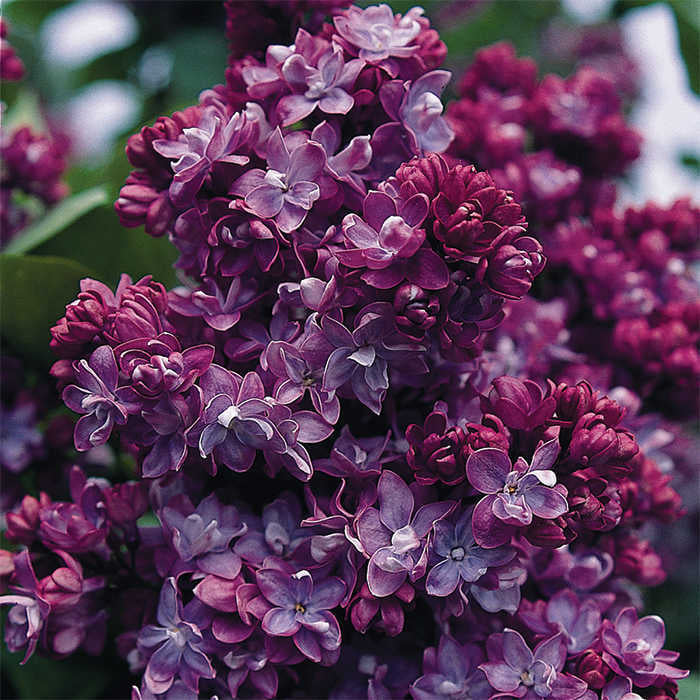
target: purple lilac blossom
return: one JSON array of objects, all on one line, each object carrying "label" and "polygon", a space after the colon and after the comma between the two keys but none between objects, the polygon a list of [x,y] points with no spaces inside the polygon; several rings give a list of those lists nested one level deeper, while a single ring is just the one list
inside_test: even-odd
[{"label": "purple lilac blossom", "polygon": [[247,155],[236,155],[235,151],[247,144],[250,130],[247,126],[245,114],[236,113],[224,124],[225,118],[212,107],[205,110],[198,126],[184,129],[175,142],[163,139],[154,141],[153,148],[161,156],[173,160],[172,169],[175,174],[169,189],[170,198],[177,205],[187,204],[192,200],[202,186],[214,162],[223,162],[235,165],[246,165],[249,160]]},{"label": "purple lilac blossom", "polygon": [[456,503],[449,501],[431,503],[414,510],[414,496],[403,480],[393,472],[384,469],[380,477],[377,489],[379,509],[369,508],[360,515],[356,525],[359,539],[365,555],[369,558],[367,581],[369,588],[373,595],[380,597],[388,596],[398,590],[408,575],[412,582],[424,576],[427,564],[427,545],[426,538],[437,522],[452,511]]},{"label": "purple lilac blossom", "polygon": [[454,525],[445,519],[435,522],[432,546],[433,557],[440,560],[429,570],[426,580],[426,591],[431,595],[442,597],[449,596],[462,582],[473,583],[487,573],[489,567],[495,567],[508,563],[515,555],[515,550],[507,545],[491,549],[485,549],[476,545],[472,532],[471,511],[466,509]]},{"label": "purple lilac blossom", "polygon": [[[198,104],[155,121],[130,138],[125,152],[133,168],[115,206],[122,223],[173,242],[185,286],[169,291],[149,278],[122,278],[116,291],[89,279],[50,334],[58,359],[51,371],[68,405],[82,415],[76,435],[79,465],[68,472],[71,501],[53,500],[54,487],[70,453],[71,416],[59,414],[39,379],[31,400],[41,408],[42,454],[20,475],[38,494],[21,498],[19,478],[6,469],[6,539],[21,552],[0,551],[0,601],[8,605],[7,646],[62,657],[77,651],[101,654],[108,630],[119,630],[114,646],[140,680],[134,699],[263,696],[465,698],[526,697],[672,700],[678,696],[676,654],[665,650],[662,620],[642,614],[642,587],[665,579],[664,559],[675,538],[661,540],[656,528],[679,517],[688,461],[659,451],[639,430],[655,411],[681,452],[680,417],[688,417],[699,367],[697,286],[692,278],[700,212],[689,199],[620,210],[612,175],[620,175],[639,150],[611,81],[585,68],[567,79],[537,76],[537,66],[504,43],[479,51],[459,84],[457,102],[443,108],[445,45],[418,7],[396,16],[388,5],[342,10],[345,0],[227,0],[227,34],[233,44],[223,83],[201,92]],[[11,201],[17,189],[50,204],[62,195],[63,154],[25,129],[0,142],[7,165],[0,180],[0,218],[13,231],[26,220]],[[3,362],[3,407],[19,405],[23,384]],[[134,460],[138,481],[125,484],[118,477]]]},{"label": "purple lilac blossom", "polygon": [[279,127],[269,137],[267,143],[267,171],[256,169],[250,170],[243,175],[233,184],[231,193],[244,198],[245,207],[252,213],[264,219],[274,219],[283,233],[289,233],[300,226],[315,202],[320,196],[320,190],[315,181],[322,171],[325,164],[325,153],[322,147],[312,141],[297,146],[290,154]]},{"label": "purple lilac blossom", "polygon": [[446,634],[441,636],[437,649],[431,647],[425,650],[423,662],[423,674],[410,687],[411,697],[415,700],[433,700],[437,698],[454,698],[458,697],[473,700],[488,700],[492,694],[492,689],[483,672],[478,667],[484,656],[478,646],[471,644],[461,645]]},{"label": "purple lilac blossom", "polygon": [[265,448],[282,453],[286,447],[284,439],[270,417],[271,405],[265,401],[264,386],[256,373],[249,373],[244,378],[213,364],[200,381],[206,403],[201,418],[190,430],[191,440],[197,439],[197,445],[202,458],[211,457],[214,464],[220,463],[235,471],[246,471],[252,464],[257,450]]},{"label": "purple lilac blossom", "polygon": [[560,450],[558,438],[538,446],[529,465],[521,456],[513,465],[507,454],[495,448],[484,448],[473,453],[467,461],[467,476],[472,486],[482,493],[488,494],[475,507],[473,519],[474,536],[479,544],[489,548],[498,546],[508,541],[514,528],[526,526],[532,522],[533,515],[546,519],[556,518],[568,511],[565,488],[556,484],[556,474],[551,468],[556,461]]},{"label": "purple lilac blossom", "polygon": [[388,367],[391,362],[418,373],[423,373],[428,370],[420,354],[421,346],[388,344],[394,334],[392,315],[389,305],[378,304],[373,308],[367,306],[356,320],[356,328],[352,333],[341,323],[328,316],[324,317],[320,323],[323,335],[335,348],[328,357],[324,370],[323,390],[334,391],[349,383],[356,398],[376,414],[381,413],[381,405],[389,385]]},{"label": "purple lilac blossom", "polygon": [[491,686],[498,692],[520,698],[559,697],[574,700],[583,696],[587,689],[587,683],[562,671],[566,657],[566,650],[560,635],[556,635],[542,641],[531,651],[520,634],[514,630],[506,628],[493,643],[489,650],[498,651],[500,659],[481,664],[479,668],[483,670]]},{"label": "purple lilac blossom", "polygon": [[303,655],[315,662],[321,661],[322,655],[321,649],[332,651],[338,648],[341,642],[340,629],[336,618],[328,611],[337,606],[345,593],[345,585],[340,579],[333,577],[314,582],[312,575],[304,569],[290,575],[274,569],[262,569],[256,573],[256,582],[263,595],[273,607],[263,617],[262,628],[266,633],[276,636],[292,636],[296,646]]},{"label": "purple lilac blossom", "polygon": [[148,662],[144,676],[144,681],[149,691],[155,694],[166,693],[177,677],[191,690],[196,692],[200,677],[211,678],[215,676],[214,671],[208,658],[201,648],[203,644],[202,635],[196,624],[183,619],[183,608],[174,578],[170,578],[165,581],[160,594],[157,615],[158,625],[150,625],[143,628],[138,637],[138,645],[147,650],[153,649]]},{"label": "purple lilac blossom", "polygon": [[614,622],[606,619],[601,635],[604,652],[603,656],[607,663],[620,675],[630,677],[636,685],[643,688],[652,685],[659,676],[673,679],[684,678],[689,672],[671,666],[677,659],[680,654],[662,648],[665,641],[665,626],[662,619],[653,615],[639,619],[635,608],[629,607],[619,612]]},{"label": "purple lilac blossom", "polygon": [[277,112],[281,118],[282,126],[288,126],[309,116],[317,107],[323,112],[329,114],[346,114],[353,108],[354,100],[349,92],[365,62],[359,58],[345,63],[341,49],[330,48],[318,58],[316,65],[309,65],[303,55],[296,53],[287,58],[281,68],[281,72],[288,85],[293,89],[294,93],[283,97],[277,105]]},{"label": "purple lilac blossom", "polygon": [[389,71],[394,66],[386,60],[392,57],[406,58],[416,53],[419,47],[411,44],[422,29],[417,19],[423,12],[421,8],[414,8],[401,18],[400,14],[395,17],[389,5],[383,4],[362,9],[353,6],[334,18],[335,27],[339,35],[351,46],[357,50],[357,56],[370,63],[384,64]]},{"label": "purple lilac blossom", "polygon": [[77,423],[75,429],[75,448],[84,451],[103,444],[107,441],[115,424],[122,425],[126,422],[128,415],[135,411],[135,391],[129,387],[117,388],[118,378],[118,369],[113,350],[106,344],[93,351],[88,360],[82,359],[76,362],[73,367],[77,384],[69,385],[64,391],[62,397],[67,406],[76,412],[84,415]]}]

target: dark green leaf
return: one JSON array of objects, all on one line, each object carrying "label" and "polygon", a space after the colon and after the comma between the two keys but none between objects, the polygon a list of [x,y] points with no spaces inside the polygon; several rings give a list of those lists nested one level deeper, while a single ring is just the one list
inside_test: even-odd
[{"label": "dark green leaf", "polygon": [[155,239],[147,235],[142,228],[132,229],[122,227],[111,203],[95,208],[68,227],[58,235],[47,241],[37,249],[37,253],[71,258],[93,270],[99,279],[109,286],[115,286],[121,273],[127,273],[135,279],[150,274],[158,281],[169,287],[177,282],[171,267],[178,253],[167,238]]},{"label": "dark green leaf", "polygon": [[98,206],[107,202],[107,194],[104,187],[95,187],[67,198],[48,211],[45,216],[33,223],[7,245],[4,252],[10,254],[23,254],[43,243],[57,234],[91,210]]},{"label": "dark green leaf", "polygon": [[3,652],[3,669],[20,697],[35,700],[53,700],[58,698],[85,699],[99,697],[110,681],[110,674],[93,658],[76,656],[63,660],[53,660],[34,654],[24,666],[19,665],[24,653],[11,653]]},{"label": "dark green leaf", "polygon": [[28,358],[47,364],[53,359],[49,347],[49,330],[64,313],[66,305],[76,298],[81,278],[94,275],[89,269],[71,260],[61,258],[8,255],[3,253],[0,257],[0,333],[10,348],[24,358]]},{"label": "dark green leaf", "polygon": [[696,673],[692,673],[689,677],[678,681],[679,690],[678,697],[681,698],[696,698],[700,697],[700,674]]}]

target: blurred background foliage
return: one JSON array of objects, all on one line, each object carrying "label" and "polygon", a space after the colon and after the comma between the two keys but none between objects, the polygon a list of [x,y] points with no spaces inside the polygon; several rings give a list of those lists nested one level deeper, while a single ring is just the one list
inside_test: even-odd
[{"label": "blurred background foliage", "polygon": [[[128,136],[157,117],[194,104],[201,89],[224,81],[227,49],[224,33],[224,11],[220,2],[207,0],[108,2],[104,1],[6,0],[1,11],[11,26],[10,40],[28,70],[25,81],[1,85],[5,128],[25,123],[45,132],[48,122],[67,129],[74,144],[66,179],[73,195],[29,228],[0,257],[1,308],[0,325],[5,351],[17,353],[41,372],[49,368],[48,329],[63,313],[64,306],[76,296],[79,280],[88,274],[114,287],[122,271],[136,279],[148,274],[170,287],[178,281],[171,265],[177,255],[166,239],[151,239],[140,229],[123,229],[112,207],[130,168],[123,151]],[[573,27],[579,22],[622,19],[653,3],[646,0],[427,0],[421,3],[449,48],[448,68],[460,72],[480,47],[505,39],[513,42],[520,54],[536,57],[541,71],[568,74],[574,66],[546,49],[552,26]],[[77,698],[118,697],[125,684],[126,664],[117,660],[75,656],[63,663],[35,656],[24,666],[2,646],[2,698]],[[698,610],[697,563],[681,563],[691,574],[672,578],[663,586],[647,593],[649,609],[662,615],[667,623],[668,647],[682,652],[680,665],[697,670]],[[699,0],[671,0],[663,5],[673,18],[691,90],[700,92]],[[681,699],[700,698],[700,684],[697,673],[682,682]],[[686,166],[697,169],[698,153],[678,153]],[[416,3],[400,0],[391,3],[396,11],[404,12]]]}]

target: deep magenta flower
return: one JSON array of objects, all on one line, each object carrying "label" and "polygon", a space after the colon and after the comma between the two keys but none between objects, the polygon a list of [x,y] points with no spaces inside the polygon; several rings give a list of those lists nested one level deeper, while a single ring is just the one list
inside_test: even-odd
[{"label": "deep magenta flower", "polygon": [[406,460],[415,474],[416,481],[422,484],[431,484],[439,481],[451,485],[464,481],[466,463],[465,434],[459,426],[449,426],[446,414],[440,411],[432,411],[421,426],[415,424],[409,425],[406,431],[406,438],[409,444]]},{"label": "deep magenta flower", "polygon": [[481,546],[492,548],[508,542],[514,528],[530,525],[534,516],[545,519],[552,519],[562,515],[568,511],[565,487],[556,484],[556,474],[551,468],[557,460],[560,448],[558,438],[538,446],[529,464],[520,456],[513,465],[507,453],[495,448],[483,448],[471,454],[466,465],[467,476],[472,486],[479,491],[488,495],[481,499],[474,510],[473,525],[475,539]]},{"label": "deep magenta flower", "polygon": [[497,652],[499,657],[479,666],[485,673],[491,686],[497,691],[518,698],[560,697],[575,700],[583,696],[587,689],[587,684],[578,678],[562,672],[566,658],[566,649],[560,634],[541,641],[531,652],[519,632],[506,628],[502,634],[492,636],[493,643],[489,647],[489,657]]},{"label": "deep magenta flower", "polygon": [[389,5],[383,4],[362,9],[358,7],[352,6],[334,18],[334,25],[339,35],[364,61],[375,64],[386,65],[387,59],[392,57],[405,58],[412,56],[419,50],[419,46],[413,43],[422,29],[418,20],[423,11],[419,8],[414,8],[404,15],[394,15]]},{"label": "deep magenta flower", "polygon": [[121,371],[131,379],[133,389],[144,398],[154,398],[163,394],[183,393],[193,385],[197,378],[203,374],[211,364],[214,354],[214,346],[202,345],[182,349],[177,338],[169,333],[164,333],[153,339],[137,339],[121,344],[114,349]]},{"label": "deep magenta flower", "polygon": [[336,252],[338,259],[344,264],[352,268],[368,268],[361,278],[369,284],[382,289],[391,288],[406,278],[419,286],[429,289],[439,289],[447,285],[448,277],[446,268],[432,251],[421,248],[425,238],[425,231],[420,227],[428,212],[428,202],[426,196],[419,193],[407,201],[398,203],[387,194],[372,190],[365,198],[363,205],[363,218],[351,213],[344,218],[342,226],[348,249]]},{"label": "deep magenta flower", "polygon": [[630,677],[637,686],[645,688],[655,684],[658,679],[678,679],[687,677],[689,671],[675,668],[671,665],[677,660],[679,654],[662,648],[665,641],[665,626],[662,619],[653,615],[638,619],[636,610],[630,606],[620,612],[614,622],[605,620],[601,633],[601,638],[603,645],[603,659],[612,667],[615,672],[624,677]]},{"label": "deep magenta flower", "polygon": [[449,514],[456,505],[451,501],[436,502],[422,506],[414,513],[414,495],[404,481],[392,471],[384,470],[379,479],[377,490],[379,509],[371,507],[362,512],[355,523],[359,539],[365,554],[369,559],[367,582],[371,593],[379,598],[394,594],[409,576],[412,583],[425,574],[427,563],[427,537],[437,522]]},{"label": "deep magenta flower", "polygon": [[178,676],[190,690],[196,692],[200,677],[212,678],[216,675],[210,661],[201,648],[203,644],[203,637],[197,625],[184,619],[181,601],[175,580],[172,576],[166,580],[161,590],[157,613],[157,625],[148,625],[141,630],[138,636],[139,647],[149,650],[157,647],[150,656],[144,675],[144,680],[148,690],[155,694],[166,693]]},{"label": "deep magenta flower", "polygon": [[302,53],[294,53],[282,64],[281,73],[287,83],[293,90],[293,94],[282,97],[277,105],[277,112],[281,119],[282,126],[288,126],[308,116],[318,107],[322,112],[330,114],[346,114],[353,108],[354,100],[351,94],[353,84],[365,63],[362,59],[354,59],[344,63],[343,52],[338,48],[330,48],[323,53],[310,65]]},{"label": "deep magenta flower", "polygon": [[104,516],[101,509],[91,513],[75,503],[60,502],[47,505],[40,510],[39,517],[40,521],[39,534],[42,543],[51,549],[62,550],[73,553],[81,553],[97,550],[104,541],[107,534],[107,529]]},{"label": "deep magenta flower", "polygon": [[84,346],[95,338],[103,330],[107,317],[118,305],[121,291],[128,285],[132,284],[131,278],[122,274],[116,294],[108,287],[99,281],[88,278],[82,279],[80,283],[80,292],[77,299],[72,303],[66,306],[66,315],[60,319],[51,330],[52,339],[50,345],[52,349],[58,356],[75,358],[79,356]]},{"label": "deep magenta flower", "polygon": [[205,108],[198,126],[185,128],[175,141],[163,139],[153,141],[153,149],[160,155],[173,161],[172,166],[174,176],[169,188],[170,199],[179,207],[190,203],[202,186],[214,163],[221,162],[244,166],[249,160],[247,155],[239,154],[235,152],[247,146],[251,130],[243,113],[236,113],[227,121],[225,116],[213,107]]},{"label": "deep magenta flower", "polygon": [[595,70],[587,67],[581,69],[566,80],[554,75],[546,76],[534,92],[530,108],[534,130],[539,142],[553,147],[569,160],[580,162],[583,167],[602,173],[619,173],[639,155],[640,135],[625,124],[621,111],[620,99],[612,81]]},{"label": "deep magenta flower", "polygon": [[7,41],[8,25],[4,19],[0,19],[0,77],[3,81],[14,82],[22,79],[25,73],[25,69],[22,61],[16,54],[14,49],[11,44]]},{"label": "deep magenta flower", "polygon": [[542,247],[538,241],[531,237],[522,237],[517,239],[511,244],[502,245],[488,260],[488,266],[485,271],[484,280],[489,289],[509,299],[521,299],[529,290],[535,277],[541,273],[545,265],[545,258]]},{"label": "deep magenta flower", "polygon": [[259,376],[251,371],[243,378],[216,365],[212,365],[200,381],[206,402],[202,416],[190,432],[190,441],[196,440],[202,458],[211,457],[215,464],[220,463],[236,471],[246,471],[252,465],[257,449],[269,449],[276,452],[285,452],[286,444],[277,427],[270,418],[271,405],[265,401],[265,391]]},{"label": "deep magenta flower", "polygon": [[117,388],[118,378],[118,369],[112,348],[106,345],[97,348],[90,356],[89,360],[82,359],[74,363],[73,367],[77,384],[70,385],[64,389],[62,396],[64,402],[71,410],[84,415],[76,424],[74,436],[76,450],[83,451],[104,444],[108,439],[115,424],[122,425],[126,422],[128,415],[137,409],[134,391],[128,387]]},{"label": "deep magenta flower", "polygon": [[483,412],[493,414],[499,417],[507,427],[518,430],[527,430],[543,425],[547,419],[551,417],[556,407],[556,399],[552,396],[545,395],[538,384],[530,380],[522,381],[513,377],[504,376],[494,380],[493,385],[487,397],[482,397],[481,403]]},{"label": "deep magenta flower", "polygon": [[267,158],[268,170],[254,169],[248,171],[234,182],[231,193],[244,198],[245,207],[252,213],[264,219],[274,219],[282,232],[289,233],[301,225],[315,202],[321,195],[319,186],[316,182],[325,165],[325,152],[321,146],[310,141],[295,147],[290,154],[279,127],[267,139]]},{"label": "deep magenta flower", "polygon": [[322,658],[322,649],[332,651],[339,648],[341,641],[341,634],[337,620],[329,611],[339,604],[345,593],[346,586],[339,578],[331,577],[315,581],[308,570],[301,570],[293,574],[289,574],[273,569],[262,569],[256,573],[256,582],[263,596],[273,607],[265,613],[262,622],[262,629],[268,634],[275,636],[292,636],[296,646],[302,654],[313,661],[320,662]]},{"label": "deep magenta flower", "polygon": [[356,398],[376,414],[380,413],[383,400],[389,385],[388,369],[391,362],[420,374],[427,370],[420,353],[421,346],[389,345],[394,332],[389,305],[377,304],[365,308],[356,319],[356,329],[351,333],[343,324],[326,315],[321,321],[321,328],[325,337],[335,348],[329,355],[324,369],[323,388],[328,391],[336,391],[348,383]]},{"label": "deep magenta flower", "polygon": [[431,595],[442,597],[450,595],[462,582],[473,583],[486,574],[489,567],[501,566],[512,560],[515,555],[515,550],[508,546],[486,549],[476,545],[472,531],[471,509],[466,508],[454,524],[444,519],[435,523],[432,553],[438,561],[429,571],[426,580],[426,591]]}]

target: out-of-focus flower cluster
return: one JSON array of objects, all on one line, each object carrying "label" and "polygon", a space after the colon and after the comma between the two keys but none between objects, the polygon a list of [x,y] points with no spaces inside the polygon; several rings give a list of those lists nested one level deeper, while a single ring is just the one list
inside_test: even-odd
[{"label": "out-of-focus flower cluster", "polygon": [[[102,653],[109,618],[122,630],[115,643],[137,677],[133,698],[260,697],[344,697],[621,699],[677,697],[677,653],[664,649],[664,621],[641,613],[640,587],[661,584],[666,570],[642,528],[676,520],[683,510],[668,464],[659,465],[658,440],[646,439],[640,396],[651,402],[661,386],[688,387],[694,379],[641,352],[625,388],[606,390],[624,376],[613,354],[606,385],[598,356],[575,342],[570,329],[598,328],[618,341],[624,321],[691,323],[690,311],[659,315],[681,293],[693,295],[688,269],[697,214],[689,202],[615,215],[612,179],[637,153],[638,137],[626,126],[613,85],[587,68],[565,81],[550,75],[537,83],[535,66],[502,44],[480,53],[460,81],[460,98],[443,114],[441,95],[451,76],[440,67],[447,50],[418,7],[398,16],[386,5],[346,8],[346,3],[228,3],[227,31],[233,44],[226,84],[204,91],[197,105],[155,122],[130,138],[126,154],[134,167],[115,204],[122,223],[171,240],[189,284],[168,290],[148,276],[136,282],[124,274],[115,289],[89,278],[50,333],[57,360],[52,370],[66,406],[75,413],[74,446],[84,456],[110,443],[135,459],[138,480],[112,483],[76,465],[70,472],[70,500],[25,496],[7,516],[7,538],[26,547],[0,557],[9,613],[5,640],[11,650]],[[591,257],[579,229],[619,256],[614,271],[633,273],[619,299],[603,286],[613,284],[610,266],[594,273],[582,261]],[[648,289],[655,301],[640,311],[627,297]],[[669,252],[667,264],[639,244],[649,238]],[[22,450],[40,449],[24,417]]]},{"label": "out-of-focus flower cluster", "polygon": [[[66,158],[69,147],[67,139],[60,134],[38,133],[28,126],[21,126],[9,132],[6,128],[0,128],[0,248],[4,245],[31,221],[36,212],[36,206],[31,205],[32,200],[41,207],[49,207],[68,195],[68,188],[61,178],[67,166]],[[15,82],[21,80],[25,75],[24,65],[7,39],[8,24],[0,18],[0,81]]]},{"label": "out-of-focus flower cluster", "polygon": [[[500,44],[479,51],[460,83],[461,98],[448,107],[447,119],[457,134],[449,152],[488,168],[497,184],[513,189],[544,248],[549,264],[538,290],[538,301],[511,306],[512,320],[506,324],[495,364],[504,363],[504,348],[511,348],[510,369],[531,378],[556,375],[566,379],[590,378],[602,389],[624,384],[652,407],[674,417],[691,418],[697,409],[697,388],[700,375],[697,248],[700,237],[700,209],[687,197],[664,207],[653,203],[622,211],[616,202],[615,176],[638,155],[639,136],[624,123],[615,81],[585,65],[567,80],[548,75],[538,82],[533,61],[517,58],[511,45]],[[529,325],[521,321],[534,313],[538,321]]]}]

